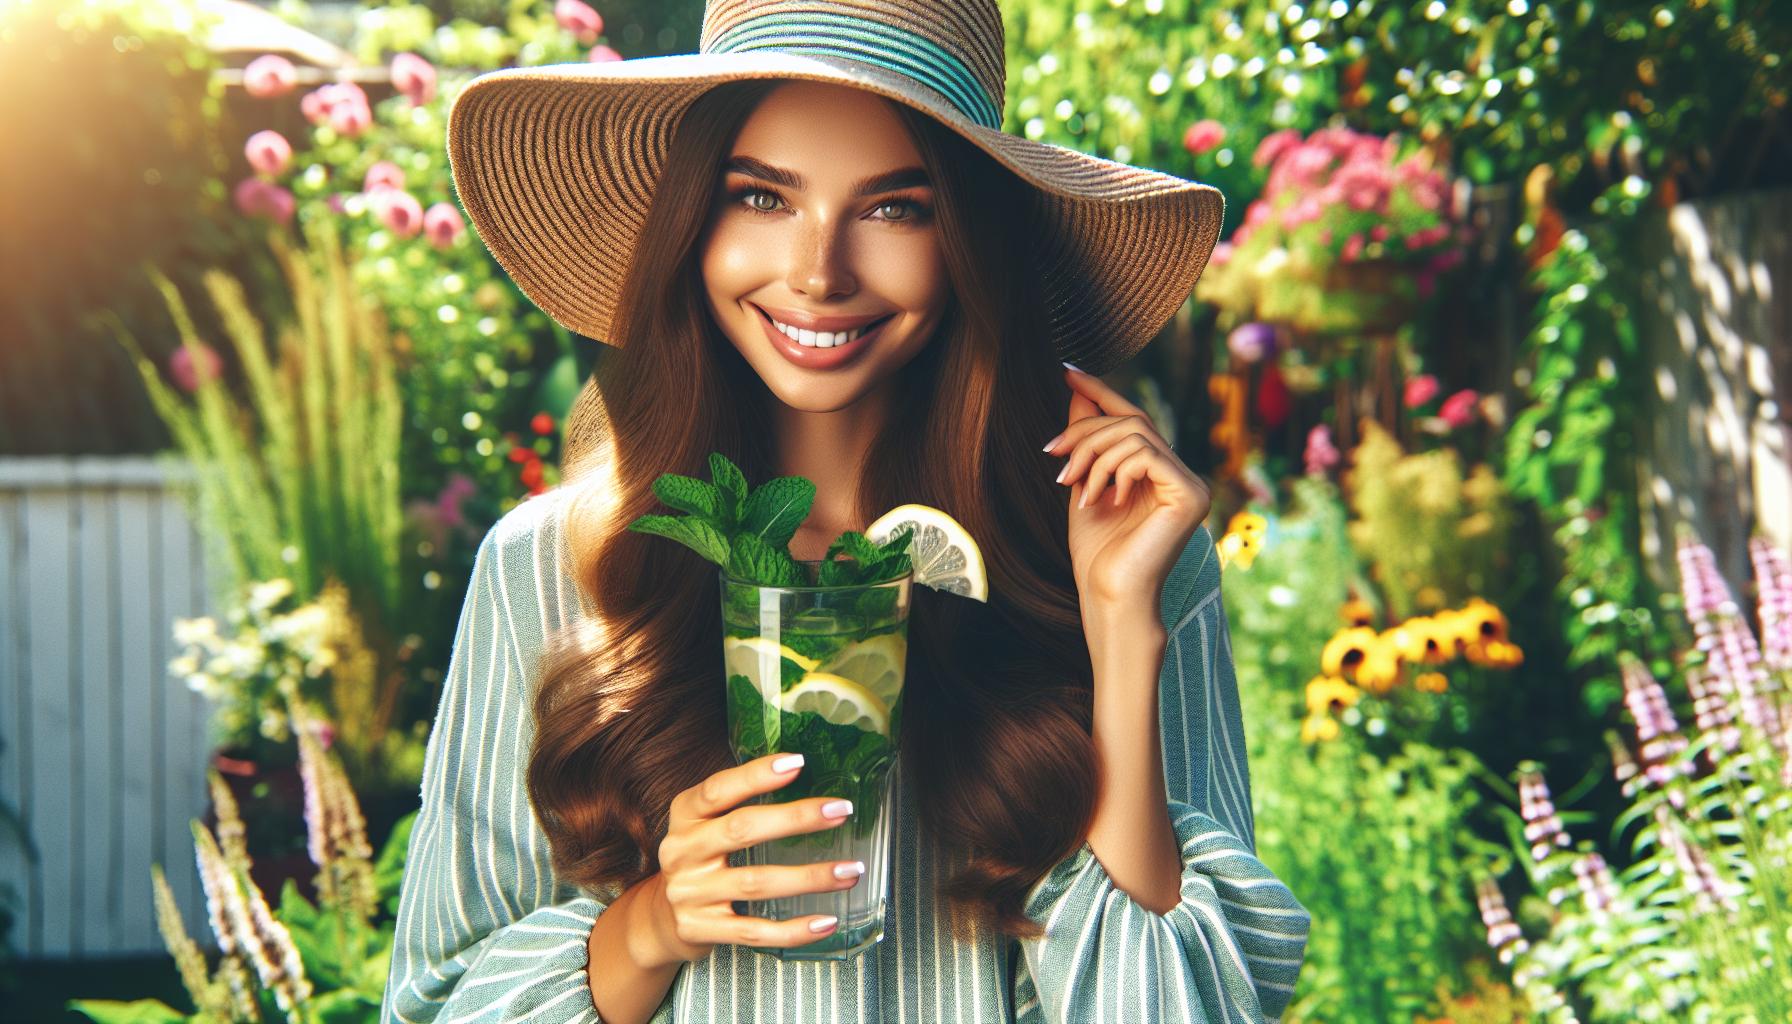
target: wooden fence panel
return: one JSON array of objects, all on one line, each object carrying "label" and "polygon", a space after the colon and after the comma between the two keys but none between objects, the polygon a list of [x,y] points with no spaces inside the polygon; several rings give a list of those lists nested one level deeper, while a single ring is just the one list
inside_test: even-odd
[{"label": "wooden fence panel", "polygon": [[8,837],[0,837],[0,887],[11,887],[20,909],[9,941],[26,959],[84,959],[161,951],[150,890],[150,865],[162,862],[192,933],[206,935],[203,901],[193,866],[188,820],[204,815],[209,708],[168,671],[174,618],[213,614],[201,540],[160,464],[151,458],[0,458],[0,745],[0,802],[20,816],[36,856]]}]

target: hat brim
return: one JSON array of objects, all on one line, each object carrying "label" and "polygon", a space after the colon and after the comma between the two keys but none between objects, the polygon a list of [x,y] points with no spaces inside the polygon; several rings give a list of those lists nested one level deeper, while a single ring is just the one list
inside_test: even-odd
[{"label": "hat brim", "polygon": [[848,58],[756,51],[505,69],[480,75],[461,89],[448,114],[447,147],[455,189],[480,238],[527,297],[567,329],[610,344],[615,303],[676,127],[688,105],[717,84],[748,79],[804,79],[861,88],[926,113],[970,141],[1036,190],[1048,241],[1039,254],[1055,354],[1093,373],[1103,373],[1129,358],[1151,340],[1187,298],[1217,243],[1224,212],[1223,195],[1211,186],[986,128],[968,119],[943,96],[905,76]]}]

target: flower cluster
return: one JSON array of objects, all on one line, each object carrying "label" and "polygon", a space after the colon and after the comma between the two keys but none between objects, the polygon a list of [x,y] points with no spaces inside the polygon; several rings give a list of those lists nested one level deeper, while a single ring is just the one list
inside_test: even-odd
[{"label": "flower cluster", "polygon": [[214,616],[175,619],[174,637],[183,650],[168,662],[169,671],[216,705],[216,722],[225,748],[250,749],[264,742],[282,744],[291,738],[291,718],[285,709],[294,703],[330,707],[329,687],[334,674],[350,668],[360,672],[369,656],[349,608],[345,590],[332,580],[313,601],[295,606],[292,582],[282,578],[253,583],[245,588],[244,597],[226,610],[222,624]]},{"label": "flower cluster", "polygon": [[1260,141],[1252,161],[1269,172],[1263,193],[1247,206],[1242,224],[1213,253],[1197,294],[1244,318],[1258,316],[1325,330],[1310,299],[1279,302],[1276,293],[1291,277],[1324,284],[1335,267],[1373,262],[1403,269],[1420,299],[1432,294],[1437,277],[1462,263],[1468,234],[1458,193],[1424,147],[1402,155],[1399,137],[1363,134],[1344,127],[1327,127],[1304,137],[1292,128],[1276,132]]},{"label": "flower cluster", "polygon": [[1222,569],[1235,562],[1241,569],[1248,569],[1262,547],[1267,526],[1267,519],[1262,515],[1247,511],[1239,511],[1229,521],[1226,531],[1215,545]]},{"label": "flower cluster", "polygon": [[1448,678],[1437,668],[1459,658],[1478,666],[1508,670],[1523,662],[1523,652],[1508,636],[1508,620],[1499,608],[1477,596],[1460,609],[1446,609],[1427,616],[1414,616],[1379,632],[1373,625],[1373,613],[1365,602],[1353,599],[1340,609],[1346,625],[1333,635],[1320,654],[1321,673],[1307,684],[1307,714],[1301,733],[1308,742],[1332,739],[1339,735],[1338,713],[1355,706],[1365,693],[1382,698],[1406,680],[1409,668],[1417,669],[1411,679],[1412,689],[1424,693],[1444,693],[1448,688]]}]

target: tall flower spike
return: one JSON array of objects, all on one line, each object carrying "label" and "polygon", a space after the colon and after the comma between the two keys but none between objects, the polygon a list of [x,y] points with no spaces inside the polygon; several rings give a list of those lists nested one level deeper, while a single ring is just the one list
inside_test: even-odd
[{"label": "tall flower spike", "polygon": [[1722,694],[1713,687],[1705,667],[1697,664],[1686,664],[1685,674],[1688,690],[1694,701],[1695,724],[1701,736],[1709,742],[1704,752],[1710,764],[1715,768],[1725,755],[1736,752],[1740,746],[1740,730],[1734,723],[1734,716]]},{"label": "tall flower spike", "polygon": [[243,936],[239,933],[239,923],[247,917],[239,908],[241,895],[230,867],[209,831],[195,820],[192,824],[198,872],[206,900],[208,917],[222,954],[227,957],[235,956],[244,950]]},{"label": "tall flower spike", "polygon": [[1644,778],[1654,787],[1664,787],[1677,776],[1686,773],[1690,766],[1679,756],[1688,746],[1688,740],[1680,731],[1664,690],[1640,659],[1626,655],[1619,658],[1624,690],[1624,702],[1636,725],[1638,748]]},{"label": "tall flower spike", "polygon": [[174,960],[183,985],[202,1017],[227,1021],[233,1017],[226,992],[220,981],[213,979],[207,966],[205,956],[187,933],[172,891],[160,866],[152,865],[152,887],[157,924],[166,948]]},{"label": "tall flower spike", "polygon": [[1687,614],[1695,629],[1697,649],[1704,655],[1710,670],[1710,685],[1735,705],[1745,723],[1776,744],[1781,734],[1778,709],[1756,640],[1745,622],[1726,582],[1719,574],[1711,550],[1686,531],[1681,536],[1676,550]]},{"label": "tall flower spike", "polygon": [[1764,536],[1756,535],[1750,540],[1750,553],[1757,585],[1759,618],[1761,623],[1764,664],[1768,671],[1781,674],[1792,673],[1792,557],[1772,545]]},{"label": "tall flower spike", "polygon": [[211,797],[217,818],[216,835],[222,853],[226,862],[232,869],[246,873],[251,870],[251,861],[247,848],[245,827],[235,798],[221,774],[215,770],[208,771],[208,783]]},{"label": "tall flower spike", "polygon": [[1620,784],[1623,795],[1628,798],[1634,796],[1640,789],[1641,780],[1639,767],[1628,748],[1624,744],[1615,731],[1607,730],[1604,735],[1612,760],[1614,777]]},{"label": "tall flower spike", "polygon": [[1547,857],[1553,846],[1566,848],[1570,840],[1553,805],[1548,787],[1541,773],[1534,770],[1522,770],[1519,777],[1520,809],[1525,825],[1524,832],[1534,860],[1541,861]]},{"label": "tall flower spike", "polygon": [[1694,841],[1684,834],[1682,828],[1665,806],[1658,805],[1655,812],[1659,838],[1665,848],[1673,855],[1678,869],[1683,875],[1682,888],[1694,895],[1696,903],[1701,910],[1710,910],[1715,903],[1733,912],[1737,907],[1729,886],[1720,878],[1708,856]]},{"label": "tall flower spike", "polygon": [[251,882],[246,885],[246,898],[252,927],[257,941],[251,958],[262,985],[274,994],[277,1003],[292,1024],[301,1024],[303,1017],[297,1008],[312,995],[312,987],[305,975],[300,955],[287,929],[276,919],[259,888]]},{"label": "tall flower spike", "polygon": [[1483,922],[1486,928],[1488,945],[1495,950],[1501,963],[1510,964],[1515,957],[1528,949],[1528,944],[1512,917],[1497,883],[1490,878],[1478,879],[1476,887],[1477,902]]},{"label": "tall flower spike", "polygon": [[1588,852],[1573,863],[1573,869],[1584,904],[1590,913],[1599,918],[1607,916],[1617,899],[1618,891],[1608,866],[1598,852]]}]

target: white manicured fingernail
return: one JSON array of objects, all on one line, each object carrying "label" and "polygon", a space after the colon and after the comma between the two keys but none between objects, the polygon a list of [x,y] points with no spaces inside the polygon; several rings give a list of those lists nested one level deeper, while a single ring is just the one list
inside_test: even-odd
[{"label": "white manicured fingernail", "polygon": [[856,861],[849,864],[839,864],[834,867],[833,874],[838,880],[862,876],[866,870],[863,861]]},{"label": "white manicured fingernail", "polygon": [[823,805],[821,809],[824,816],[832,818],[843,818],[849,815],[852,811],[853,806],[851,802],[846,800],[834,800]]},{"label": "white manicured fingernail", "polygon": [[1062,483],[1068,471],[1068,463],[1063,466],[1056,478],[1055,482]]},{"label": "white manicured fingernail", "polygon": [[804,755],[799,753],[782,756],[774,760],[770,766],[775,773],[786,773],[800,768],[804,763]]},{"label": "white manicured fingernail", "polygon": [[817,933],[825,931],[833,927],[839,919],[833,915],[823,918],[811,921],[809,925],[810,930]]},{"label": "white manicured fingernail", "polygon": [[1063,361],[1062,364],[1067,368],[1080,373],[1085,373],[1087,372],[1067,361]]}]

